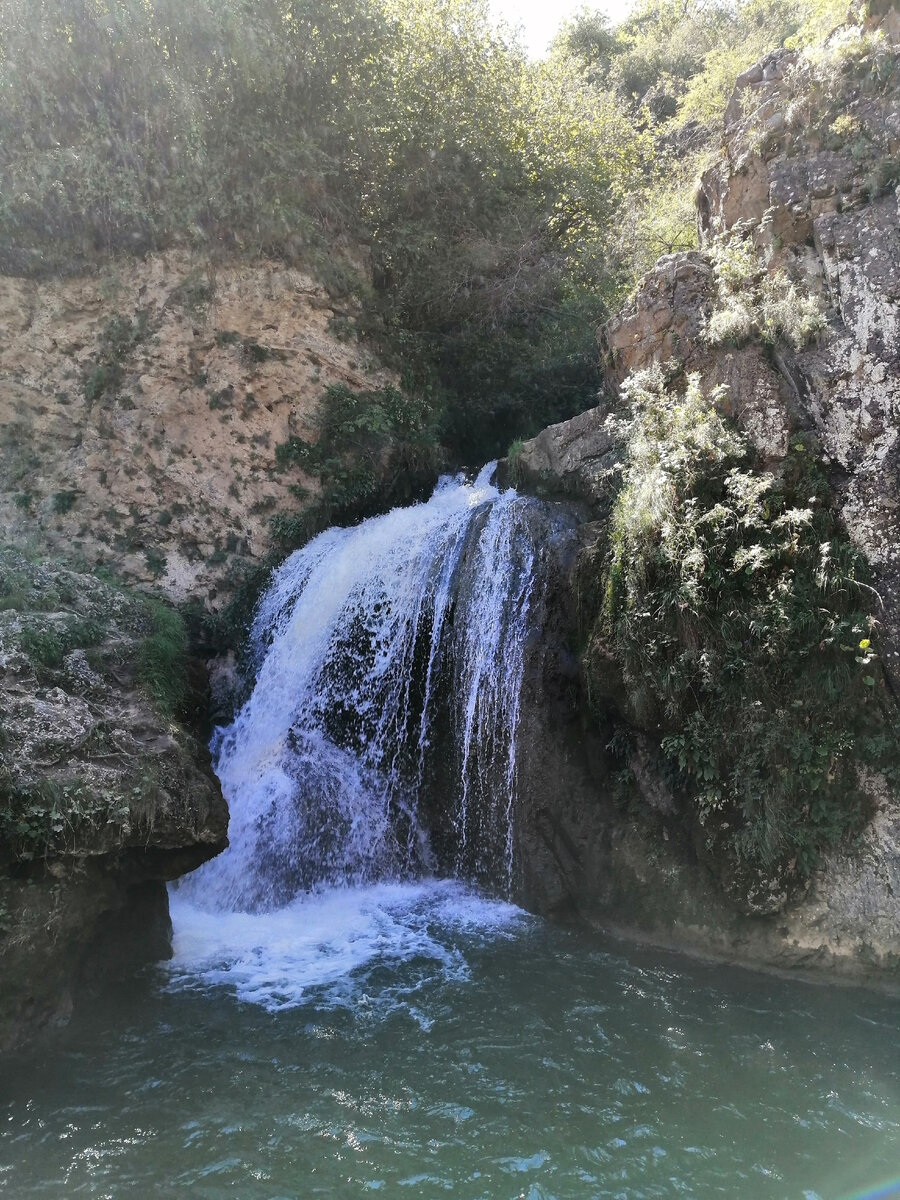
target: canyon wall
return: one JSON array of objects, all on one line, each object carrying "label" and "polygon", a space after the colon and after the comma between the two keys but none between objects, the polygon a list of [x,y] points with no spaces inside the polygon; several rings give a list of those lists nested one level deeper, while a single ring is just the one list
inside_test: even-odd
[{"label": "canyon wall", "polygon": [[[529,836],[539,868],[525,880],[525,902],[575,912],[599,924],[730,958],[780,966],[821,967],[858,978],[886,978],[900,965],[900,809],[894,786],[879,771],[860,771],[870,816],[862,832],[831,847],[808,877],[787,887],[771,882],[765,896],[726,878],[663,759],[664,722],[640,719],[622,669],[594,620],[610,554],[610,517],[621,485],[630,415],[625,381],[658,369],[675,395],[683,394],[691,377],[748,442],[758,471],[779,478],[792,452],[815,459],[844,532],[869,564],[883,683],[889,694],[900,681],[900,411],[900,33],[895,10],[837,30],[816,55],[776,51],[739,78],[726,113],[723,156],[703,177],[696,194],[701,249],[660,258],[618,315],[599,332],[608,383],[597,407],[526,442],[505,470],[526,491],[581,506],[581,549],[561,586],[573,611],[568,637],[581,649],[577,725],[569,722],[569,745],[591,768],[594,782],[552,792]],[[617,761],[608,748],[617,728],[628,730],[625,798],[611,802]]]},{"label": "canyon wall", "polygon": [[284,473],[276,461],[276,446],[297,435],[316,441],[315,411],[325,387],[334,383],[365,391],[393,381],[369,351],[355,339],[352,308],[341,307],[309,275],[273,261],[194,261],[186,250],[109,261],[94,275],[42,280],[0,277],[0,323],[7,332],[0,345],[0,516],[9,542],[111,569],[125,582],[148,586],[177,602],[193,598],[218,609],[247,570],[272,550],[271,517],[296,512],[316,494],[317,482],[295,470]]}]

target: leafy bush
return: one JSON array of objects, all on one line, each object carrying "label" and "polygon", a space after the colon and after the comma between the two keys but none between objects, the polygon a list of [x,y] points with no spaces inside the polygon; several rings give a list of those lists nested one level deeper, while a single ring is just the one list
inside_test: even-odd
[{"label": "leafy bush", "polygon": [[817,298],[803,291],[781,270],[767,272],[757,258],[751,243],[737,233],[716,239],[708,249],[715,266],[718,294],[715,308],[708,322],[706,336],[712,344],[730,343],[739,346],[756,336],[769,344],[783,339],[798,351],[825,328],[824,310]]},{"label": "leafy bush", "polygon": [[54,513],[62,515],[69,512],[74,505],[77,494],[74,490],[62,490],[55,493],[52,498],[52,506]]},{"label": "leafy bush", "polygon": [[93,367],[84,369],[83,377],[83,391],[89,405],[116,394],[124,379],[124,365],[128,355],[149,333],[149,315],[145,309],[140,309],[133,318],[119,316],[113,317],[106,324],[101,335],[98,355]]},{"label": "leafy bush", "polygon": [[145,551],[144,559],[147,569],[154,579],[159,579],[166,575],[167,571],[167,560],[165,555],[155,548],[152,548]]},{"label": "leafy bush", "polygon": [[23,631],[20,638],[20,644],[22,648],[32,661],[43,667],[50,668],[57,668],[62,665],[64,654],[63,643],[54,629],[43,627],[26,627]]},{"label": "leafy bush", "polygon": [[662,729],[662,749],[706,836],[732,860],[773,876],[807,875],[821,850],[861,824],[865,804],[859,785],[859,768],[880,763],[872,739],[887,729],[885,692],[875,650],[875,626],[863,562],[835,524],[824,479],[806,445],[797,439],[778,476],[755,470],[745,438],[716,410],[721,393],[704,396],[694,375],[680,394],[658,369],[629,378],[624,391],[633,409],[623,481],[612,521],[612,546],[601,625],[621,665],[634,709],[648,726]]},{"label": "leafy bush", "polygon": [[169,608],[160,601],[147,599],[145,603],[146,618],[150,628],[140,645],[137,658],[138,677],[148,696],[163,715],[171,719],[178,715],[184,704],[188,690],[187,667],[188,640],[184,622],[179,613]]},{"label": "leafy bush", "polygon": [[[91,647],[99,643],[105,635],[105,626],[98,620],[70,615],[61,623],[50,624],[45,620],[30,619],[19,636],[19,644],[32,661],[42,668],[57,669],[62,665],[65,654],[74,649]],[[25,607],[34,610],[36,606],[33,595],[27,595],[24,601],[17,606],[21,612]]]},{"label": "leafy bush", "polygon": [[[395,489],[399,486],[414,488],[432,483],[438,464],[434,414],[426,400],[389,385],[369,392],[354,391],[342,383],[327,387],[317,410],[318,437],[315,443],[294,437],[276,447],[276,462],[283,468],[294,465],[321,481],[323,505],[344,515],[360,515],[373,505],[405,499]],[[275,521],[273,532],[284,542],[286,530]]]}]

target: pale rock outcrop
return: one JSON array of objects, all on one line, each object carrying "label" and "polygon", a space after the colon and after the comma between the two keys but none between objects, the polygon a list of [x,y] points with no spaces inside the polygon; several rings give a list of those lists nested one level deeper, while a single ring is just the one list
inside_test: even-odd
[{"label": "pale rock outcrop", "polygon": [[187,252],[174,250],[138,260],[124,258],[105,263],[94,275],[39,280],[0,276],[0,517],[8,540],[24,546],[35,543],[88,565],[105,564],[124,580],[153,585],[177,601],[196,596],[215,609],[226,599],[242,566],[258,561],[272,546],[269,523],[273,513],[299,510],[298,481],[315,497],[316,481],[277,470],[275,447],[293,435],[316,440],[315,410],[326,384],[344,384],[364,391],[393,379],[352,335],[352,310],[342,309],[307,273],[274,261],[195,262]]}]

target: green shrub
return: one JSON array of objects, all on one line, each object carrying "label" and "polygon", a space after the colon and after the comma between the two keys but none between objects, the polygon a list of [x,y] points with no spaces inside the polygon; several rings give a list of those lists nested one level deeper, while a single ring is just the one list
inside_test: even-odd
[{"label": "green shrub", "polygon": [[265,346],[249,337],[242,340],[242,351],[247,360],[252,364],[257,364],[274,359],[284,360],[285,356],[284,352],[276,348]]},{"label": "green shrub", "polygon": [[879,763],[872,739],[889,727],[864,564],[835,523],[824,478],[804,443],[798,440],[777,476],[756,470],[745,439],[716,409],[722,393],[704,396],[694,376],[680,395],[657,368],[629,379],[624,390],[633,410],[622,488],[615,509],[601,626],[622,667],[634,711],[649,727],[662,729],[662,749],[700,825],[731,860],[771,874],[808,875],[821,851],[861,824],[864,814],[859,768],[887,764],[897,749]]},{"label": "green shrub", "polygon": [[184,704],[188,690],[187,667],[188,640],[184,622],[180,614],[157,600],[145,600],[146,616],[150,629],[139,646],[137,658],[138,677],[145,691],[162,715],[170,719],[176,717]]},{"label": "green shrub", "polygon": [[717,301],[707,326],[706,335],[709,343],[741,345],[756,337],[769,344],[784,341],[798,351],[825,328],[825,315],[818,298],[803,292],[782,270],[766,272],[757,256],[750,240],[737,233],[717,238],[708,251],[714,263],[717,285]]},{"label": "green shrub", "polygon": [[[54,670],[60,667],[66,654],[73,649],[95,646],[102,641],[106,633],[106,627],[97,619],[68,615],[63,623],[52,625],[30,619],[22,631],[19,640],[22,649],[34,663],[41,667]],[[23,611],[57,607],[61,598],[56,595],[49,597],[42,603],[41,598],[26,592],[17,604],[8,606]]]},{"label": "green shrub", "polygon": [[[355,391],[342,383],[327,387],[317,410],[318,439],[314,443],[295,437],[275,447],[276,463],[282,470],[294,465],[319,480],[322,486],[321,503],[339,513],[361,514],[374,507],[406,498],[398,489],[404,487],[414,490],[432,482],[440,460],[433,411],[426,399],[390,386],[370,391]],[[273,532],[283,542],[287,528],[283,521],[273,520]]]},{"label": "green shrub", "polygon": [[209,398],[208,405],[211,410],[222,410],[231,407],[234,395],[234,389],[232,385],[228,385],[227,387],[216,392]]},{"label": "green shrub", "polygon": [[115,316],[107,322],[101,334],[98,354],[93,367],[85,368],[82,379],[83,392],[89,405],[116,394],[121,386],[125,376],[124,365],[130,352],[148,336],[150,331],[149,314],[145,309],[139,309],[134,318]]},{"label": "green shrub", "polygon": [[54,669],[61,667],[65,651],[63,643],[55,631],[50,628],[37,628],[29,626],[22,631],[20,642],[22,648],[32,661],[45,668]]},{"label": "green shrub", "polygon": [[189,316],[198,321],[204,320],[208,309],[214,298],[215,292],[214,284],[208,279],[204,279],[192,274],[173,290],[168,297],[167,304],[179,307]]},{"label": "green shrub", "polygon": [[241,340],[241,335],[235,331],[229,330],[221,330],[216,332],[214,340],[218,346],[222,347],[239,343]]},{"label": "green shrub", "polygon": [[156,579],[163,577],[167,572],[167,561],[166,556],[156,549],[152,548],[145,551],[145,564],[152,577]]},{"label": "green shrub", "polygon": [[60,638],[65,652],[78,648],[85,648],[95,646],[104,640],[107,632],[106,627],[101,621],[94,618],[86,617],[69,616],[60,632]]},{"label": "green shrub", "polygon": [[74,505],[77,494],[75,490],[62,490],[55,493],[52,498],[52,507],[55,514],[64,514],[69,512]]}]

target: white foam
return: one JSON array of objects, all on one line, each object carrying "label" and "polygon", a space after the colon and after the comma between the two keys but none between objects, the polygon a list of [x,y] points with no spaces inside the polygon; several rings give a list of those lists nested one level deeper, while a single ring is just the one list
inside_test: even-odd
[{"label": "white foam", "polygon": [[[394,968],[415,963],[421,980],[465,980],[469,971],[459,941],[500,937],[528,918],[519,908],[484,898],[456,882],[429,880],[415,883],[390,883],[332,889],[302,896],[284,908],[264,913],[212,912],[198,907],[173,890],[171,908],[174,929],[173,958],[169,964],[170,990],[232,988],[238,1000],[275,1012],[294,1007],[314,998],[317,1003],[344,1007],[371,1004],[366,988],[366,975],[374,967]],[[400,993],[409,991],[410,971],[394,988],[378,982],[378,1004],[394,1007]]]},{"label": "white foam", "polygon": [[532,502],[492,487],[490,463],[471,484],[460,478],[442,481],[429,502],[395,510],[349,529],[330,529],[288,558],[274,574],[254,619],[249,648],[257,668],[255,688],[229,727],[217,730],[212,743],[215,765],[230,811],[229,848],[181,883],[182,898],[219,912],[274,910],[318,886],[420,876],[436,869],[418,803],[435,777],[444,779],[446,823],[454,845],[446,847],[444,867],[511,895],[514,845],[512,826],[519,703],[538,554],[528,517]]}]

